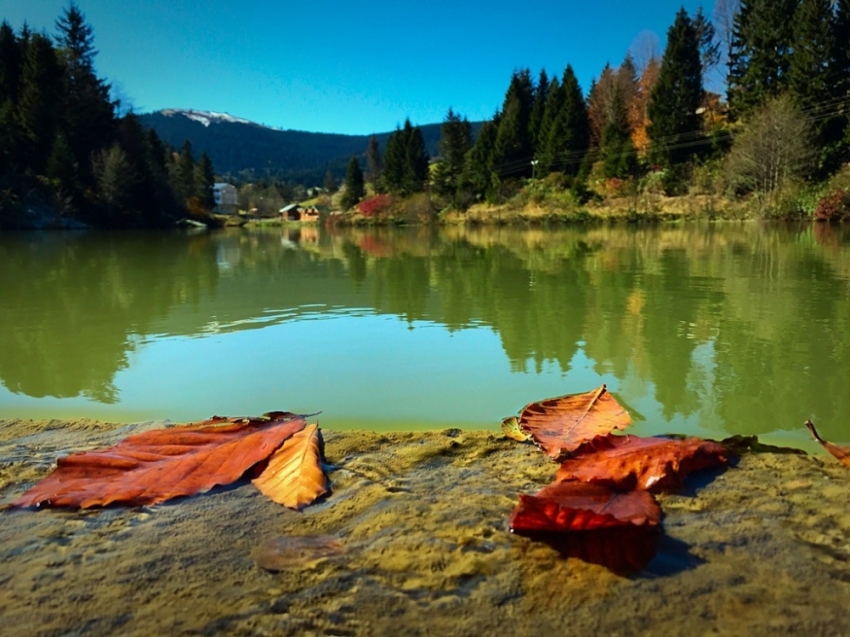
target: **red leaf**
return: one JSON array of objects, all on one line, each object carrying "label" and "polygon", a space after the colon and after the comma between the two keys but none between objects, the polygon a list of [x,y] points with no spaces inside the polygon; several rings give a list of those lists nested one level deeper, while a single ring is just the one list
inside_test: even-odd
[{"label": "red leaf", "polygon": [[590,392],[553,398],[530,404],[522,410],[519,421],[520,428],[531,436],[534,440],[551,458],[556,459],[574,450],[584,443],[598,436],[607,434],[616,429],[624,429],[631,424],[630,415],[615,401],[604,384],[599,388]]},{"label": "red leaf", "polygon": [[520,495],[520,503],[513,511],[509,523],[512,531],[522,534],[559,531],[584,531],[628,525],[643,526],[657,526],[661,520],[661,509],[652,496],[644,491],[618,492],[604,486],[572,481],[554,483],[545,487],[535,495]]},{"label": "red leaf", "polygon": [[146,432],[126,438],[113,447],[97,451],[77,453],[57,460],[57,469],[15,501],[12,506],[92,507],[120,503],[138,506],[163,502],[172,498],[191,495],[236,481],[251,467],[269,457],[288,438],[305,427],[304,417],[275,411],[262,418],[215,418],[196,424]]},{"label": "red leaf", "polygon": [[578,480],[625,490],[638,489],[657,491],[679,487],[689,472],[726,464],[731,454],[723,444],[696,438],[681,440],[659,437],[618,436],[609,435],[596,438],[578,450],[575,457],[564,461],[556,475],[557,480]]},{"label": "red leaf", "polygon": [[850,447],[836,445],[821,438],[817,432],[813,423],[809,419],[804,423],[815,439],[831,454],[847,466],[850,467]]}]

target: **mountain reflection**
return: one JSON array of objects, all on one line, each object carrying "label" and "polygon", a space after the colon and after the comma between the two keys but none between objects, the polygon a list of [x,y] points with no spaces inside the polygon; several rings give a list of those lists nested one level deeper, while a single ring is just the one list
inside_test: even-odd
[{"label": "mountain reflection", "polygon": [[844,422],[850,414],[850,392],[844,391],[842,370],[850,363],[846,334],[850,317],[850,256],[846,230],[822,225],[798,229],[726,224],[717,226],[605,227],[570,229],[445,228],[323,230],[319,228],[243,230],[194,235],[131,233],[35,234],[3,236],[0,245],[0,380],[10,391],[34,397],[88,397],[102,403],[116,402],[115,375],[128,366],[129,354],[146,338],[253,329],[326,311],[346,310],[395,315],[410,323],[427,320],[457,331],[472,326],[488,326],[499,338],[513,372],[539,371],[551,363],[568,373],[578,354],[590,360],[596,373],[616,376],[623,397],[653,395],[666,419],[694,417],[744,435],[792,427],[816,413],[826,437],[847,438]]}]

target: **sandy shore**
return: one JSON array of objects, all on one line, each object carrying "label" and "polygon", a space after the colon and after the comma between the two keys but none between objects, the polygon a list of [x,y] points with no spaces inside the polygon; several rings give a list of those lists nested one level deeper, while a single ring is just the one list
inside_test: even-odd
[{"label": "sandy shore", "polygon": [[[506,521],[521,492],[531,492],[551,481],[557,467],[534,448],[504,439],[499,432],[441,432],[386,434],[324,431],[334,493],[323,502],[297,514],[269,501],[247,482],[169,504],[145,508],[85,511],[0,511],[0,614],[3,636],[56,635],[488,635],[850,635],[850,472],[831,457],[769,452],[744,454],[735,468],[693,477],[682,494],[660,497],[666,518],[655,556],[641,573],[625,576],[575,558],[562,558],[554,548],[506,532]],[[164,424],[112,425],[92,421],[0,421],[0,502],[9,502],[50,470],[58,455],[112,444],[125,436]],[[292,537],[313,537],[312,544],[294,546]]]}]

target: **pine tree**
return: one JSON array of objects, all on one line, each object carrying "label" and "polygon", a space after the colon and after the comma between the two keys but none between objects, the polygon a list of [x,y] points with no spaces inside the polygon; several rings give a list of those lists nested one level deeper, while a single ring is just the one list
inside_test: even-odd
[{"label": "pine tree", "polygon": [[110,221],[114,223],[123,224],[130,222],[126,217],[133,212],[133,194],[138,178],[126,154],[116,142],[108,150],[101,153],[96,170],[97,183],[101,200],[105,203]]},{"label": "pine tree", "polygon": [[0,26],[0,176],[23,171],[20,163],[21,145],[20,132],[16,114],[23,62],[21,47],[9,23],[4,20]]},{"label": "pine tree", "polygon": [[624,179],[634,176],[637,164],[636,159],[636,153],[631,138],[623,86],[615,83],[609,103],[607,121],[603,130],[599,146],[599,159],[603,164],[603,175],[607,178],[615,178]]},{"label": "pine tree", "polygon": [[790,67],[794,41],[794,22],[797,0],[742,0],[735,18],[730,55],[730,69],[727,81],[729,106],[736,117],[742,116],[771,97],[780,95],[788,88]]},{"label": "pine tree", "polygon": [[215,181],[215,175],[211,161],[206,152],[203,151],[194,169],[194,195],[205,209],[210,210],[215,206],[213,192],[213,188]]},{"label": "pine tree", "polygon": [[835,170],[840,163],[838,159],[840,151],[839,142],[843,134],[844,120],[835,107],[835,89],[841,82],[834,63],[836,47],[832,5],[831,0],[802,0],[795,14],[794,27],[794,52],[791,58],[788,76],[789,91],[813,121],[813,138],[818,150],[818,175],[822,177]]},{"label": "pine tree", "polygon": [[408,193],[422,191],[427,183],[429,175],[429,164],[430,158],[425,148],[425,144],[421,129],[417,126],[412,128],[408,120],[407,125],[411,129],[407,133],[405,185],[404,191]]},{"label": "pine tree", "polygon": [[64,99],[65,131],[78,162],[85,163],[92,152],[110,142],[114,134],[115,113],[113,104],[109,99],[109,86],[97,77],[92,63],[97,52],[94,46],[93,32],[76,4],[72,2],[56,24],[58,34],[56,39],[62,62],[65,68],[66,85]]},{"label": "pine tree", "polygon": [[572,66],[568,65],[564,72],[560,86],[561,95],[560,110],[554,118],[547,132],[546,149],[541,160],[540,173],[545,175],[549,172],[558,170],[570,175],[576,175],[588,148],[590,132],[586,103]]},{"label": "pine tree", "polygon": [[535,157],[539,160],[542,172],[548,172],[547,167],[553,163],[553,158],[548,156],[548,140],[555,122],[560,117],[563,107],[565,97],[559,81],[557,77],[553,77],[548,86],[546,103],[544,109],[543,117],[541,121]]},{"label": "pine tree", "polygon": [[452,197],[457,193],[464,169],[467,154],[472,146],[471,126],[466,118],[462,118],[450,108],[441,127],[440,156],[435,170],[434,185],[437,192],[442,195]]},{"label": "pine tree", "polygon": [[692,22],[699,44],[704,83],[708,73],[712,72],[720,64],[720,48],[721,44],[717,36],[714,26],[704,13],[702,6],[699,6]]},{"label": "pine tree", "polygon": [[530,130],[530,121],[534,98],[533,86],[529,70],[524,69],[514,73],[507,91],[501,112],[501,117],[495,145],[495,165],[500,174],[505,177],[527,177],[531,175],[533,148]]},{"label": "pine tree", "polygon": [[45,175],[53,184],[56,191],[60,191],[66,196],[73,197],[79,189],[79,168],[64,134],[59,133],[55,138],[46,167]]},{"label": "pine tree", "polygon": [[850,0],[836,0],[833,24],[833,41],[834,45],[832,61],[833,73],[836,78],[835,92],[834,97],[839,98],[846,97],[850,92]]},{"label": "pine tree", "polygon": [[379,143],[376,136],[372,135],[370,137],[366,151],[366,163],[367,167],[366,176],[366,180],[372,187],[375,192],[379,191],[378,184],[382,171],[382,161]]},{"label": "pine tree", "polygon": [[499,126],[500,114],[497,112],[492,119],[483,123],[480,129],[476,140],[466,159],[464,172],[461,179],[463,193],[467,201],[484,198],[490,199],[493,197],[497,178],[494,173],[495,144]]},{"label": "pine tree", "polygon": [[[384,180],[389,191],[396,193],[402,192],[404,182],[405,162],[405,148],[404,135],[401,128],[397,127],[395,131],[388,137],[386,149],[384,156],[384,171],[383,169]],[[406,120],[406,124],[409,124],[409,120]]]},{"label": "pine tree", "polygon": [[[835,11],[833,25],[834,41],[835,47],[832,61],[833,73],[836,79],[834,89],[833,99],[842,100],[850,96],[850,0],[836,0]],[[841,123],[842,132],[835,131],[838,140],[836,152],[837,160],[845,162],[850,161],[850,123],[848,119],[850,115],[845,113]]]},{"label": "pine tree", "polygon": [[21,47],[9,23],[4,20],[0,26],[0,103],[9,99],[13,104],[17,102],[22,68],[23,59]]},{"label": "pine tree", "polygon": [[179,202],[184,205],[195,194],[195,164],[191,142],[187,139],[182,145],[180,150],[175,159],[173,166],[173,172],[171,180],[173,189]]},{"label": "pine tree", "polygon": [[35,34],[30,38],[22,73],[20,98],[18,103],[17,116],[22,136],[26,143],[23,150],[26,166],[35,174],[42,174],[54,142],[55,135],[59,129],[60,107],[62,92],[62,73],[52,44],[44,35]]},{"label": "pine tree", "polygon": [[356,157],[352,156],[349,162],[344,183],[344,191],[341,202],[344,209],[349,209],[358,203],[365,195],[365,187],[364,176]]},{"label": "pine tree", "polygon": [[532,107],[530,118],[529,129],[533,150],[533,155],[538,156],[542,151],[542,147],[545,143],[542,138],[541,132],[544,118],[550,83],[545,69],[541,69],[534,95],[534,101]]},{"label": "pine tree", "polygon": [[384,176],[387,187],[391,192],[406,195],[423,190],[428,178],[428,165],[429,161],[421,131],[418,127],[413,127],[407,118],[403,128],[397,128],[390,136],[387,143],[387,148],[384,159]]},{"label": "pine tree", "polygon": [[674,23],[668,31],[667,43],[661,64],[658,81],[652,93],[649,109],[650,124],[647,131],[651,146],[650,154],[653,161],[665,167],[669,167],[685,162],[694,152],[691,144],[699,140],[701,120],[697,112],[703,100],[702,70],[698,37],[691,20],[683,9],[678,12]]}]

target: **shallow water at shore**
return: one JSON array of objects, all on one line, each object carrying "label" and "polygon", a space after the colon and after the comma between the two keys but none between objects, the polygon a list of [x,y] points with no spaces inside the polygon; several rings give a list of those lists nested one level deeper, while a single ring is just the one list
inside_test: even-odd
[{"label": "shallow water at shore", "polygon": [[[552,480],[556,467],[531,445],[515,443],[491,432],[449,430],[417,433],[325,432],[325,453],[332,466],[333,494],[299,514],[274,504],[246,483],[154,507],[84,511],[0,511],[0,609],[4,635],[114,634],[355,635],[607,634],[842,635],[850,633],[846,602],[850,597],[850,472],[831,457],[784,453],[747,453],[729,470],[693,476],[682,494],[661,496],[665,519],[655,556],[643,571],[626,577],[576,558],[563,559],[553,547],[508,533],[505,522],[520,493],[532,492]],[[111,444],[127,435],[163,424],[112,425],[93,421],[0,421],[0,502],[7,502],[49,471],[58,454]],[[291,550],[294,537],[314,538]]]}]

